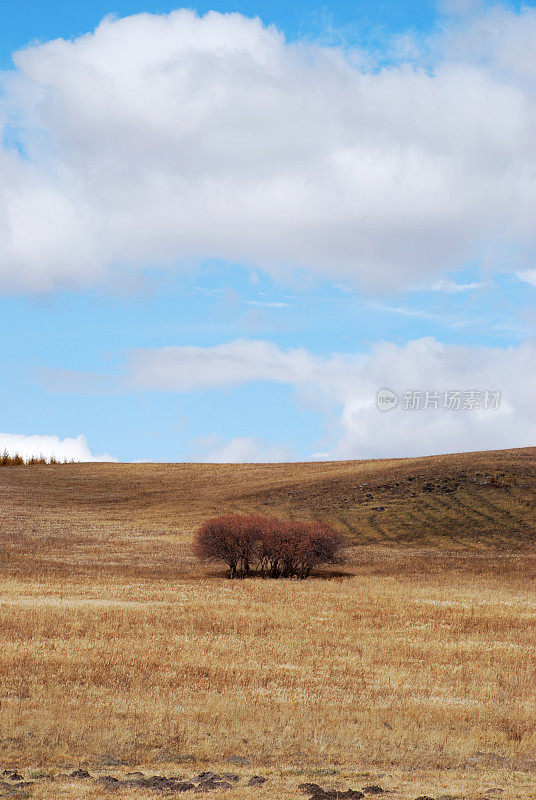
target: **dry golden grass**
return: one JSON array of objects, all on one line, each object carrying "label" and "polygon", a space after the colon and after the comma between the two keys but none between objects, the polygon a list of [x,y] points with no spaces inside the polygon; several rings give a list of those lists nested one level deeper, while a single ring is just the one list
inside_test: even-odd
[{"label": "dry golden grass", "polygon": [[[95,770],[103,753],[117,757],[155,771],[189,776],[201,768],[224,769],[228,756],[245,756],[252,766],[235,769],[245,775],[257,770],[271,779],[255,798],[298,797],[295,786],[305,780],[345,788],[379,780],[404,800],[420,794],[478,796],[494,785],[504,788],[503,798],[536,796],[528,777],[536,767],[536,555],[528,549],[531,508],[514,503],[507,491],[531,497],[534,450],[489,455],[457,456],[435,461],[328,465],[321,481],[321,465],[243,467],[95,465],[4,468],[0,474],[3,517],[0,575],[0,762],[20,768],[89,764]],[[228,510],[273,509],[281,514],[320,513],[312,504],[296,505],[295,495],[333,501],[324,518],[337,519],[339,499],[373,471],[377,481],[392,486],[406,476],[434,471],[436,485],[463,468],[470,474],[496,471],[500,459],[509,489],[484,484],[474,496],[508,511],[518,522],[508,549],[504,532],[489,532],[476,548],[470,530],[461,530],[463,515],[451,492],[442,497],[447,510],[430,525],[440,536],[423,529],[405,544],[403,529],[368,546],[366,529],[350,553],[344,576],[329,575],[304,582],[252,580],[229,582],[217,570],[203,571],[191,560],[188,544],[192,525],[220,502]],[[35,798],[103,796],[94,785],[44,782],[33,788]],[[250,797],[252,791],[241,787],[226,794],[229,800]],[[158,759],[192,755],[193,762],[162,764]],[[294,487],[290,506],[271,498],[287,496],[291,473]],[[336,770],[334,775],[318,776],[318,769]],[[356,508],[366,521],[372,512]],[[403,509],[404,497],[391,501]]]},{"label": "dry golden grass", "polygon": [[481,571],[477,577],[444,559],[439,573],[423,560],[401,566],[393,555],[386,554],[390,569],[377,576],[369,565],[355,565],[356,577],[302,582],[252,580],[234,583],[222,578],[175,581],[29,582],[4,578],[0,606],[0,662],[2,693],[0,732],[4,754],[27,763],[90,759],[109,752],[133,762],[147,760],[161,747],[209,761],[243,754],[262,764],[286,764],[297,758],[305,763],[356,766],[458,767],[478,751],[499,753],[511,766],[525,766],[535,755],[534,717],[536,684],[534,560],[526,583],[515,573],[521,566],[504,557],[502,578]]},{"label": "dry golden grass", "polygon": [[91,549],[92,533],[125,539],[125,532],[141,537],[170,535],[189,538],[193,530],[206,516],[239,511],[328,520],[363,544],[385,543],[430,544],[450,547],[490,545],[509,548],[531,544],[536,526],[536,448],[394,460],[291,464],[207,465],[197,464],[79,464],[0,468],[0,490],[3,518],[18,535],[26,540],[47,538],[46,559],[50,554],[60,562],[65,545]]}]

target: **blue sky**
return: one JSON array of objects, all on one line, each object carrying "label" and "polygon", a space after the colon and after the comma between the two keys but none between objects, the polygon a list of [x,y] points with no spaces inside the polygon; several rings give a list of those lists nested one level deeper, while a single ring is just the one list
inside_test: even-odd
[{"label": "blue sky", "polygon": [[[536,433],[534,347],[536,281],[534,228],[536,99],[534,95],[536,14],[532,6],[465,3],[369,2],[328,4],[251,2],[196,4],[195,15],[169,15],[177,6],[144,2],[8,3],[0,8],[2,160],[0,164],[0,350],[6,391],[0,399],[0,446],[67,457],[129,460],[295,460],[409,455],[534,444]],[[501,390],[501,409],[377,411],[375,392],[386,385],[394,391]],[[242,18],[203,16],[209,11],[238,12]],[[107,14],[116,18],[88,37]],[[34,43],[12,62],[13,52]]]},{"label": "blue sky", "polygon": [[[276,2],[210,2],[184,5],[188,8],[195,8],[201,15],[211,10],[222,12],[238,12],[247,16],[258,16],[267,24],[275,24],[289,39],[325,35],[326,23],[349,35],[375,35],[379,31],[403,31],[413,28],[424,30],[432,28],[437,15],[437,4],[420,0],[386,0],[378,2],[372,0],[317,5],[301,0],[291,3],[280,0]],[[5,0],[0,9],[0,29],[3,33],[1,42],[3,67],[11,66],[11,52],[34,40],[44,41],[60,37],[72,38],[93,30],[106,15],[126,16],[146,12],[158,14],[167,13],[179,7],[176,3],[165,2],[153,3],[142,0],[128,1],[121,0],[90,2],[57,2],[46,0],[36,3]]]}]

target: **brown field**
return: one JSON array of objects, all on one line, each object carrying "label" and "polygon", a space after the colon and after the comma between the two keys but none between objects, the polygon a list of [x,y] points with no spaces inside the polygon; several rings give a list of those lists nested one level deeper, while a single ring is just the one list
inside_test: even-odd
[{"label": "brown field", "polygon": [[[404,800],[420,795],[495,798],[536,797],[536,472],[536,448],[410,460],[281,465],[65,465],[1,467],[0,610],[0,763],[30,776],[41,767],[55,774],[86,764],[94,775],[133,771],[191,776],[204,769],[235,771],[245,778],[256,772],[269,778],[261,789],[237,788],[225,792],[225,798],[298,798],[297,785],[305,780],[343,789],[378,782]],[[260,580],[228,581],[219,568],[199,568],[188,551],[193,528],[205,517],[222,511],[254,511],[281,516],[328,519],[352,537],[345,565],[304,582]],[[29,790],[37,798],[78,797],[101,798],[107,793],[91,782],[39,781]],[[126,762],[115,770],[102,762],[105,754]],[[155,794],[133,790],[120,797],[145,799]],[[227,758],[245,758],[248,764],[229,766]]]}]

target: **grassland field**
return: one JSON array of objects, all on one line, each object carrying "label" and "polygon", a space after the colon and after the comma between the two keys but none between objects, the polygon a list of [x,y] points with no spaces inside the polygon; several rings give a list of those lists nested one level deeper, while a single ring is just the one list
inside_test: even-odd
[{"label": "grassland field", "polygon": [[[376,782],[401,800],[427,795],[436,798],[536,798],[536,447],[516,450],[399,460],[273,465],[112,464],[38,465],[0,468],[0,770],[17,770],[30,786],[14,789],[5,777],[0,795],[43,798],[155,797],[148,789],[110,790],[92,781],[57,777],[82,766],[95,777],[133,772],[191,777],[202,770],[235,771],[241,779],[224,797],[267,800],[302,797],[297,785],[310,780],[340,790]],[[189,551],[193,531],[202,520],[218,512],[254,512],[281,517],[328,520],[350,537],[345,562],[303,581],[227,580],[222,565],[198,566]],[[245,785],[254,773],[268,778],[259,788]]]}]

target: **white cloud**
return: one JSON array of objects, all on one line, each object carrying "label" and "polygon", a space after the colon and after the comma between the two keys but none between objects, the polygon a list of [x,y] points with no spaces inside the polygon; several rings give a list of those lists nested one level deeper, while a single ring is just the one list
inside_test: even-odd
[{"label": "white cloud", "polygon": [[48,459],[55,457],[58,461],[103,462],[113,462],[118,460],[107,453],[95,455],[90,450],[85,437],[81,434],[75,438],[66,438],[62,439],[56,435],[35,435],[0,433],[0,453],[6,450],[11,455],[20,454],[24,459],[43,456]]},{"label": "white cloud", "polygon": [[522,270],[534,255],[536,194],[535,9],[518,13],[495,9],[473,14],[468,22],[450,21],[451,29],[433,42],[437,58],[433,68],[410,48],[405,63],[365,72],[369,54],[358,60],[341,48],[287,43],[279,31],[238,14],[197,16],[190,11],[104,20],[95,32],[71,41],[58,40],[30,46],[15,54],[16,73],[4,75],[0,120],[25,151],[5,147],[0,153],[0,287],[35,290],[102,281],[110,272],[152,265],[174,266],[212,256],[276,271],[294,265],[374,286],[408,285],[475,260]]},{"label": "white cloud", "polygon": [[[426,338],[400,346],[384,343],[374,348],[355,385],[345,398],[342,415],[343,433],[332,452],[335,458],[412,456],[428,454],[529,446],[536,444],[536,414],[534,402],[536,395],[536,376],[527,366],[536,363],[536,347],[534,343],[504,349],[448,345]],[[374,393],[381,387],[391,388],[400,396],[407,390],[430,391],[502,391],[502,401],[498,410],[404,410],[401,405],[389,412],[377,412]]]},{"label": "white cloud", "polygon": [[502,80],[515,78],[521,91],[526,87],[525,81],[533,82],[536,69],[536,55],[534,49],[534,42],[536,35],[536,17],[535,10],[529,6],[522,7],[519,13],[514,13],[501,4],[497,4],[484,11],[471,14],[464,24],[454,25],[445,37],[444,52],[447,58],[486,64],[490,74]]},{"label": "white cloud", "polygon": [[[410,456],[449,452],[534,445],[536,441],[536,373],[531,367],[536,361],[536,344],[531,342],[505,349],[442,344],[430,337],[399,345],[387,342],[376,343],[368,354],[341,355],[319,358],[304,349],[284,350],[269,342],[242,340],[207,348],[181,347],[139,351],[132,361],[129,385],[141,389],[185,392],[220,388],[256,380],[284,383],[295,387],[302,400],[317,405],[331,415],[336,411],[340,414],[338,432],[327,451],[315,454],[313,458],[356,458]],[[386,413],[376,409],[376,392],[385,386],[401,396],[404,391],[486,391],[502,391],[502,403],[497,410],[457,410],[433,409],[409,411],[399,407]],[[209,460],[251,460],[256,449],[249,439],[236,439],[227,445],[217,444]]]},{"label": "white cloud", "polygon": [[536,287],[536,269],[527,270],[519,271],[516,274],[517,278],[523,282],[528,283],[528,284]]},{"label": "white cloud", "polygon": [[265,463],[282,462],[292,460],[290,452],[287,448],[262,442],[252,437],[235,437],[227,442],[218,437],[204,437],[197,439],[194,443],[194,454],[191,460],[207,463]]},{"label": "white cloud", "polygon": [[242,384],[251,381],[264,381],[300,385],[312,385],[325,380],[331,385],[344,384],[349,362],[347,358],[335,357],[323,360],[312,356],[303,348],[282,350],[271,342],[241,339],[232,342],[209,347],[198,347],[188,346],[138,350],[132,354],[126,381],[127,388],[187,392]]},{"label": "white cloud", "polygon": [[480,288],[482,288],[484,284],[481,282],[457,283],[454,281],[444,279],[440,279],[427,286],[421,288],[425,290],[441,292],[452,294],[457,294],[462,293]]},{"label": "white cloud", "polygon": [[246,304],[253,306],[259,307],[274,308],[287,308],[291,307],[291,303],[286,302],[274,301],[245,300]]}]

